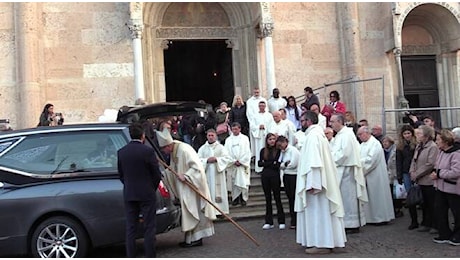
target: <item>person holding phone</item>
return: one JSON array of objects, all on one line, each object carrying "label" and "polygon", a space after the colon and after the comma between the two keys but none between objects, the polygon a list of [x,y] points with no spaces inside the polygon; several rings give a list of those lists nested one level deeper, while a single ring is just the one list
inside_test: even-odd
[{"label": "person holding phone", "polygon": [[54,113],[54,105],[50,103],[46,104],[40,116],[38,125],[36,126],[53,126],[62,125],[64,121],[64,117],[63,117],[62,113]]}]

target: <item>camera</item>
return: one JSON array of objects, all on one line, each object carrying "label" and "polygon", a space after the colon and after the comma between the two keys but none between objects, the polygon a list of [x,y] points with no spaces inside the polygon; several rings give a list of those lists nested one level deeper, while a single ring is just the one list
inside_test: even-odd
[{"label": "camera", "polygon": [[62,113],[55,113],[56,116],[62,117]]}]

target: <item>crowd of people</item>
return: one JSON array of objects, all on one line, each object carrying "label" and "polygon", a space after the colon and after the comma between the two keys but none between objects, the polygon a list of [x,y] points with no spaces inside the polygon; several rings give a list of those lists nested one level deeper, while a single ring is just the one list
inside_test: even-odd
[{"label": "crowd of people", "polygon": [[[166,162],[171,168],[166,169],[165,181],[169,184],[174,198],[179,201],[182,209],[182,230],[186,236],[180,246],[190,247],[203,245],[203,238],[214,235],[213,220],[229,213],[233,207],[248,205],[252,163],[256,174],[260,174],[265,200],[265,218],[261,228],[268,230],[275,228],[273,209],[273,197],[276,205],[276,221],[279,229],[286,229],[286,217],[280,192],[285,192],[288,199],[289,228],[296,230],[296,242],[305,247],[308,254],[330,253],[335,248],[344,248],[348,235],[359,232],[363,225],[386,225],[395,218],[404,216],[405,199],[396,196],[394,189],[397,185],[403,185],[408,192],[413,185],[420,185],[424,204],[408,207],[410,222],[408,229],[433,234],[435,243],[443,243],[460,246],[460,128],[436,130],[434,120],[429,115],[422,118],[411,117],[412,123],[400,126],[397,138],[384,134],[381,124],[370,127],[366,119],[357,120],[352,112],[346,109],[346,104],[340,101],[339,91],[334,90],[329,93],[330,102],[321,106],[318,98],[310,87],[305,87],[305,101],[298,106],[293,96],[281,97],[279,89],[274,89],[273,94],[268,100],[261,96],[259,88],[253,89],[253,95],[245,101],[237,94],[230,106],[223,101],[216,110],[209,104],[206,118],[195,116],[181,116],[164,119],[153,124],[154,130],[147,128],[146,133],[157,142]],[[41,116],[40,125],[53,124],[56,120],[52,105],[48,104]],[[219,210],[215,209],[196,194],[186,183],[193,183]],[[449,220],[449,209],[454,217],[453,228]],[[423,221],[419,222],[418,209],[421,213]]]},{"label": "crowd of people", "polygon": [[[312,254],[329,253],[335,248],[344,247],[347,240],[346,235],[360,232],[360,227],[367,225],[384,226],[397,217],[404,217],[404,198],[396,198],[394,191],[395,185],[403,185],[407,191],[415,184],[420,185],[424,200],[422,205],[408,207],[410,218],[409,229],[438,235],[433,242],[460,245],[460,183],[460,159],[459,128],[452,131],[435,129],[432,117],[412,118],[413,123],[401,126],[397,139],[384,134],[381,124],[370,127],[366,119],[357,120],[352,112],[347,110],[337,90],[329,93],[330,102],[322,106],[310,87],[305,87],[305,102],[297,105],[295,97],[281,98],[279,89],[273,89],[273,95],[268,100],[261,96],[259,88],[254,89],[253,95],[245,102],[241,96],[235,96],[231,107],[223,101],[216,110],[209,106],[207,118],[188,116],[172,118],[160,123],[159,133],[172,136],[176,143],[188,144],[188,153],[196,153],[195,163],[201,167],[188,165],[179,170],[187,177],[187,166],[201,172],[200,178],[206,180],[206,184],[199,184],[224,214],[230,213],[232,207],[247,205],[249,197],[251,163],[254,163],[254,173],[260,174],[265,200],[266,213],[262,229],[269,230],[275,228],[273,209],[273,197],[276,207],[276,221],[279,229],[291,228],[296,230],[296,242],[306,247],[306,253]],[[194,236],[189,236],[184,242],[186,246],[202,245],[202,238],[214,234],[211,227],[207,232],[199,232]],[[214,218],[222,217],[220,212],[214,211],[208,215],[194,216],[196,226],[204,217],[208,226]],[[281,198],[283,189],[287,196],[289,212],[285,213]],[[455,225],[452,229],[448,219],[449,208],[453,212]],[[422,222],[418,221],[418,210],[422,211]],[[177,193],[185,192],[178,189]]]}]

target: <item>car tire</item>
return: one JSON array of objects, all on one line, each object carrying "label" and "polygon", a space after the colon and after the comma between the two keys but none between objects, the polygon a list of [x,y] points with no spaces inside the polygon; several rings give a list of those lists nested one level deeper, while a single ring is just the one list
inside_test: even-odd
[{"label": "car tire", "polygon": [[47,258],[57,258],[61,257],[72,258],[78,258],[85,257],[88,251],[88,237],[85,231],[80,224],[68,217],[58,216],[60,217],[51,217],[40,223],[34,231],[31,240],[31,252],[34,257]]}]

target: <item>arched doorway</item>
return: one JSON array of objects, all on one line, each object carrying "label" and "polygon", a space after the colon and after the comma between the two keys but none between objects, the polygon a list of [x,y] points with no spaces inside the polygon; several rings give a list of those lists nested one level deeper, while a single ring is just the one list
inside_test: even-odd
[{"label": "arched doorway", "polygon": [[[260,5],[256,3],[191,3],[144,3],[143,16],[145,28],[142,41],[144,58],[144,76],[146,88],[146,99],[152,102],[170,100],[184,97],[185,93],[190,93],[186,97],[195,100],[198,95],[204,100],[206,95],[210,101],[206,101],[215,105],[222,100],[231,103],[234,94],[238,94],[247,97],[251,89],[258,85],[257,36],[256,26],[260,18]],[[186,73],[212,77],[198,84],[199,88],[183,87],[177,83],[171,83],[184,74],[184,69],[177,68],[179,64],[184,62],[196,68],[189,68]],[[212,70],[210,75],[207,68],[215,59],[214,55],[223,55],[219,60],[220,73]],[[206,87],[213,79],[221,82],[211,87]],[[192,57],[189,61],[185,61],[187,51]],[[182,50],[183,54],[173,54]],[[202,55],[197,55],[198,51]],[[190,72],[195,69],[194,73]]]},{"label": "arched doorway", "polygon": [[[458,92],[458,88],[453,83],[456,76],[454,66],[456,59],[460,36],[459,22],[451,12],[444,7],[437,4],[421,4],[412,9],[408,14],[404,22],[402,29],[402,55],[401,59],[402,65],[404,95],[409,102],[410,107],[415,108],[440,107],[446,107],[458,105],[456,97],[452,97],[451,93]],[[419,113],[431,115],[435,120],[438,127],[450,127],[457,125],[457,117],[458,111],[432,111],[428,110]]]},{"label": "arched doorway", "polygon": [[165,81],[166,85],[166,101],[189,100],[203,100],[207,103],[216,107],[223,101],[231,104],[234,94],[231,49],[227,48],[227,45],[224,40],[171,40],[168,49],[164,50]]}]

